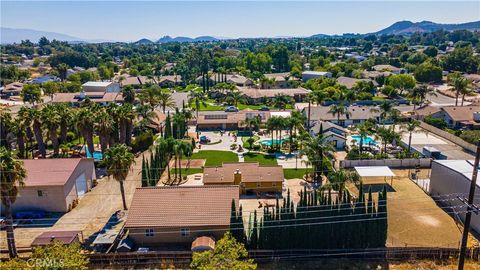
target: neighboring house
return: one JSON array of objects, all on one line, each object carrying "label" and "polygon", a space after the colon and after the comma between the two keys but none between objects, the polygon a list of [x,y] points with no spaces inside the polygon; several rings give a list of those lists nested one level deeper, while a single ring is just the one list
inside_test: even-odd
[{"label": "neighboring house", "polygon": [[[139,86],[144,85],[147,83],[154,83],[154,81],[150,79],[146,76],[127,76],[123,75],[117,80],[120,82],[120,86],[123,87],[130,85],[134,87],[138,87]],[[123,76],[123,79],[120,78]]]},{"label": "neighboring house", "polygon": [[[466,195],[460,197],[468,197],[467,195],[469,191],[471,183],[472,173],[474,169],[473,165],[473,161],[465,160],[433,160],[432,163],[429,188],[429,194],[432,196],[444,196],[454,194],[464,194]],[[473,214],[471,221],[471,229],[480,235],[480,215]],[[463,202],[455,198],[451,200],[440,200],[442,205],[447,206],[465,206]],[[480,184],[477,177],[476,191],[475,194],[474,204],[479,205],[480,203]],[[463,221],[465,220],[465,212],[455,214]]]},{"label": "neighboring house", "polygon": [[58,93],[54,94],[52,101],[54,103],[68,103],[72,106],[77,106],[87,98],[91,101],[100,104],[104,106],[108,105],[110,103],[123,103],[124,101],[122,93],[118,92],[79,92],[75,93]]},{"label": "neighboring house", "polygon": [[24,179],[25,186],[19,189],[19,194],[15,202],[12,206],[13,212],[22,211],[30,211],[39,210],[49,212],[68,212],[72,207],[72,203],[81,197],[92,188],[95,177],[95,173],[94,160],[90,158],[63,158],[61,159],[51,158],[49,159],[36,159],[22,160],[27,174],[25,181]]},{"label": "neighboring house", "polygon": [[465,74],[464,77],[471,81],[472,87],[476,92],[479,92],[480,90],[480,74]]},{"label": "neighboring house", "polygon": [[157,132],[163,132],[164,126],[165,126],[166,114],[156,109],[152,111],[155,113],[155,117],[152,118],[147,126]]},{"label": "neighboring house", "polygon": [[290,88],[292,87],[291,82],[293,81],[297,81],[296,77],[291,76],[289,72],[284,72],[282,73],[272,73],[264,74],[264,77],[269,80],[273,81],[273,85],[268,84],[270,83],[265,83],[259,86],[263,89],[274,88]]},{"label": "neighboring house", "polygon": [[324,78],[330,78],[332,77],[332,73],[330,72],[312,71],[306,71],[302,72],[302,78],[303,82],[306,82],[311,79]]},{"label": "neighboring house", "polygon": [[30,81],[30,83],[35,84],[41,84],[52,81],[56,81],[57,82],[61,80],[57,77],[52,75],[46,75],[34,79]]},{"label": "neighboring house", "polygon": [[91,81],[84,83],[82,86],[83,91],[86,92],[107,92],[111,93],[120,92],[120,86],[118,83],[109,81]]},{"label": "neighboring house", "polygon": [[378,84],[377,82],[370,79],[359,79],[348,77],[346,77],[342,76],[337,78],[337,83],[344,86],[348,89],[352,89],[357,83],[357,82],[361,81],[372,82],[373,86],[377,88]]},{"label": "neighboring house", "polygon": [[240,186],[240,194],[251,194],[271,192],[281,193],[282,191],[284,178],[283,167],[279,165],[271,166],[260,166],[258,162],[239,162],[237,163],[223,163],[223,166],[217,167],[205,167],[203,174],[203,184],[206,186],[216,186],[235,185]]},{"label": "neighboring house", "polygon": [[366,79],[370,79],[375,80],[380,77],[388,77],[392,75],[392,73],[388,71],[363,71],[362,73],[362,77]]},{"label": "neighboring house", "polygon": [[20,82],[14,82],[4,86],[3,90],[1,91],[1,95],[2,97],[19,96],[21,93],[23,89],[23,86],[24,84]]},{"label": "neighboring house", "polygon": [[172,88],[176,86],[181,85],[183,84],[182,77],[179,75],[170,75],[166,76],[162,76],[158,79],[158,83],[161,87],[166,88]]},{"label": "neighboring house", "polygon": [[[377,107],[369,106],[351,106],[347,107],[350,114],[348,117],[344,115],[340,115],[340,117],[338,120],[338,116],[333,114],[329,112],[331,107],[329,106],[312,106],[310,114],[310,126],[315,126],[316,122],[323,121],[328,121],[338,125],[342,127],[346,127],[362,123],[369,119],[377,120],[380,116],[380,112],[373,110]],[[303,112],[306,117],[308,117],[308,107],[303,109]]]},{"label": "neighboring house", "polygon": [[319,121],[314,123],[314,124],[310,129],[310,133],[313,137],[319,134],[322,129],[324,136],[326,140],[332,143],[336,149],[344,149],[346,141],[346,133],[347,133],[346,129],[342,127],[331,122],[325,121]]},{"label": "neighboring house", "polygon": [[239,88],[239,90],[243,95],[247,97],[248,104],[266,103],[264,102],[270,101],[274,99],[276,95],[286,95],[291,97],[297,102],[302,102],[307,96],[311,91],[300,87],[298,88],[271,89],[242,88]]},{"label": "neighboring house", "polygon": [[139,247],[152,246],[160,246],[164,247],[168,245],[182,246],[189,249],[196,238],[206,236],[216,240],[220,239],[230,226],[231,209],[232,199],[238,207],[239,195],[239,186],[227,186],[191,186],[169,187],[153,187],[137,188],[134,194],[125,225],[128,235]]},{"label": "neighboring house", "polygon": [[290,115],[290,111],[257,111],[249,109],[247,109],[237,112],[208,111],[203,111],[199,112],[199,116],[196,125],[197,123],[198,130],[208,131],[211,130],[236,130],[240,129],[245,128],[244,122],[248,119],[256,117],[259,117],[261,123],[266,123],[268,119],[272,116],[280,116],[279,113]]},{"label": "neighboring house", "polygon": [[376,65],[372,67],[372,69],[378,72],[390,72],[394,74],[402,74],[406,73],[406,69],[396,67],[391,65],[386,64],[382,64],[380,65]]},{"label": "neighboring house", "polygon": [[480,106],[454,106],[436,107],[428,106],[420,109],[416,112],[419,119],[423,119],[427,116],[430,116],[434,118],[439,118],[444,120],[450,128],[460,128],[464,127],[469,128],[480,128]]},{"label": "neighboring house", "polygon": [[[234,84],[237,86],[245,87],[246,86],[250,86],[254,83],[253,82],[252,80],[242,75],[238,74],[226,74],[226,79],[225,81],[225,76],[224,74],[216,73],[212,73],[210,77],[209,76],[209,81],[210,85],[213,85],[224,81],[228,83]],[[196,83],[202,85],[203,83],[203,78],[204,77],[200,76],[196,78]]]}]

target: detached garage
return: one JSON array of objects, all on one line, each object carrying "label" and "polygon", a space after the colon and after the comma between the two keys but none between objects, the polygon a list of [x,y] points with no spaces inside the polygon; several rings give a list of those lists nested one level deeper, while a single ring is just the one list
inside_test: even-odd
[{"label": "detached garage", "polygon": [[67,158],[63,159],[49,159],[23,160],[24,166],[27,172],[27,178],[24,180],[25,186],[20,188],[18,197],[13,206],[13,211],[28,211],[39,210],[49,212],[67,212],[71,206],[74,200],[81,198],[87,192],[92,188],[93,179],[95,179],[95,173],[94,160],[90,158]]}]

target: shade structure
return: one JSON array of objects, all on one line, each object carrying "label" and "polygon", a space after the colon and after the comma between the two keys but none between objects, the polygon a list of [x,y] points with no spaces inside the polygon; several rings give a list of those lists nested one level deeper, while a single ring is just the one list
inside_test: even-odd
[{"label": "shade structure", "polygon": [[392,177],[396,175],[390,170],[391,169],[387,166],[357,166],[359,167],[354,167],[358,174],[362,177]]}]

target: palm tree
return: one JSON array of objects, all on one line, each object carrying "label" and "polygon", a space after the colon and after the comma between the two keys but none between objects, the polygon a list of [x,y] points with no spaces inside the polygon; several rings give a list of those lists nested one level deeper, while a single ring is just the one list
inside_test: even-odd
[{"label": "palm tree", "polygon": [[45,144],[43,139],[42,128],[42,116],[40,111],[35,108],[30,108],[29,110],[30,117],[32,120],[32,127],[34,135],[38,145],[39,151],[42,157],[45,158],[46,156],[46,149]]},{"label": "palm tree", "polygon": [[[175,161],[175,165],[178,162],[179,173],[178,184],[180,184],[182,180],[182,168],[181,163],[183,155],[187,156],[191,156],[192,152],[192,145],[189,143],[182,141],[177,141],[175,145],[174,144]],[[175,168],[175,177],[177,174],[177,172]]]},{"label": "palm tree", "polygon": [[18,116],[15,120],[16,125],[13,126],[13,132],[15,135],[17,143],[18,157],[18,158],[23,159],[26,157],[25,139],[26,135],[26,130],[27,128],[24,121],[19,117]]},{"label": "palm tree", "polygon": [[268,119],[266,125],[268,131],[271,132],[271,146],[270,144],[271,149],[273,149],[274,143],[274,130],[276,130],[277,124],[277,116],[276,118],[275,116]]},{"label": "palm tree", "polygon": [[12,119],[12,115],[9,108],[6,106],[1,105],[0,108],[0,146],[4,146],[8,148],[11,148],[10,143],[9,143],[7,138],[10,132],[15,129],[15,127],[17,123],[14,124],[13,120]]},{"label": "palm tree", "polygon": [[7,244],[10,258],[15,258],[17,255],[13,225],[13,217],[11,207],[18,195],[18,189],[24,186],[24,180],[26,176],[26,171],[23,166],[23,162],[14,158],[12,152],[3,147],[0,147],[0,170],[1,178],[0,187],[1,201],[5,208],[4,212],[6,219],[6,232]]},{"label": "palm tree", "polygon": [[125,197],[124,182],[126,179],[131,166],[135,163],[134,156],[129,150],[125,144],[120,144],[106,150],[105,158],[104,159],[104,163],[107,169],[107,173],[113,176],[114,179],[119,182],[123,205],[124,210],[127,210],[126,198]]},{"label": "palm tree", "polygon": [[228,104],[230,104],[236,107],[238,107],[238,103],[246,103],[246,97],[239,91],[229,91],[225,97],[224,96],[224,101]]},{"label": "palm tree", "polygon": [[158,118],[157,114],[153,111],[151,109],[149,105],[143,105],[139,104],[141,105],[136,106],[135,111],[136,115],[140,118],[140,120],[137,124],[137,128],[138,127],[142,130],[144,130],[147,125],[151,123],[151,122],[154,118],[156,119]]},{"label": "palm tree", "polygon": [[242,121],[242,124],[248,129],[250,133],[250,137],[253,137],[253,130],[257,130],[259,127],[261,123],[261,119],[260,116],[255,116],[253,117],[248,118],[244,121]]},{"label": "palm tree", "polygon": [[313,180],[321,185],[321,175],[326,173],[324,166],[324,161],[330,161],[333,157],[334,149],[332,144],[324,137],[323,133],[320,133],[316,136],[305,136],[303,144],[302,154],[306,154],[313,167]]},{"label": "palm tree", "polygon": [[390,143],[395,140],[398,141],[399,141],[399,139],[400,135],[394,131],[392,127],[389,128],[385,127],[377,127],[376,131],[375,132],[375,137],[383,142],[384,148],[383,146],[382,152],[385,153],[387,152],[387,144]]},{"label": "palm tree", "polygon": [[290,105],[291,105],[295,103],[295,102],[292,97],[289,96],[284,94],[276,94],[273,99],[272,102],[273,106],[278,109],[281,110],[285,110],[289,104]]},{"label": "palm tree", "polygon": [[58,68],[56,68],[60,78],[62,82],[66,79],[67,75],[67,71],[69,67],[67,64],[63,63],[60,64],[56,67]]},{"label": "palm tree", "polygon": [[343,115],[348,119],[351,114],[347,107],[342,103],[338,103],[340,104],[334,104],[330,107],[329,112],[331,114],[335,117],[336,115],[337,119],[337,124],[340,124],[340,117]]},{"label": "palm tree", "polygon": [[461,73],[457,72],[454,72],[448,76],[448,84],[454,88],[456,101],[455,102],[455,106],[458,106],[458,100],[459,96],[461,93],[467,91],[464,89],[469,88],[470,83],[468,79],[464,77]]},{"label": "palm tree", "polygon": [[68,128],[71,124],[73,121],[73,115],[71,107],[67,104],[54,104],[56,112],[60,119],[60,139],[61,143],[66,143],[67,139]]},{"label": "palm tree", "polygon": [[153,108],[155,108],[159,103],[159,94],[162,92],[160,87],[157,85],[152,85],[141,91],[138,96],[142,104],[147,103]]},{"label": "palm tree", "polygon": [[119,139],[121,144],[125,144],[129,145],[131,141],[131,138],[133,129],[132,124],[133,126],[133,120],[135,117],[135,115],[132,104],[123,104],[123,105],[119,107],[116,111],[118,119],[119,125]]},{"label": "palm tree", "polygon": [[202,91],[200,87],[199,87],[192,89],[189,94],[188,105],[189,103],[189,106],[195,105],[196,117],[196,123],[197,138],[198,136],[198,124],[200,107],[203,106],[207,106],[206,102],[204,101],[207,99],[207,95]]},{"label": "palm tree", "polygon": [[87,146],[88,151],[92,156],[94,152],[94,145],[93,140],[95,120],[95,116],[91,109],[88,107],[84,107],[79,109],[76,115],[75,120],[76,126],[78,130],[82,135]]},{"label": "palm tree", "polygon": [[361,155],[363,148],[364,138],[365,138],[370,135],[373,134],[373,129],[374,127],[371,121],[366,121],[354,127],[360,136],[360,140],[359,144],[360,148],[359,149],[360,155]]},{"label": "palm tree", "polygon": [[[133,104],[135,100],[135,89],[130,85],[126,85],[122,90],[122,96],[125,102]],[[124,77],[123,76],[119,77],[124,79]]]},{"label": "palm tree", "polygon": [[172,108],[176,106],[175,100],[173,98],[170,92],[165,91],[161,91],[158,95],[158,100],[159,104],[162,108],[163,114],[164,112],[165,114],[166,108]]},{"label": "palm tree", "polygon": [[107,149],[110,139],[110,134],[112,133],[114,121],[113,120],[110,116],[105,108],[103,108],[97,112],[95,116],[95,130],[97,130],[99,137],[101,148],[101,150],[104,157]]},{"label": "palm tree", "polygon": [[30,148],[32,152],[32,159],[33,157],[33,146],[32,148],[33,142],[33,133],[31,125],[33,120],[32,117],[32,110],[29,108],[25,107],[21,107],[18,113],[18,120],[22,122],[25,128],[25,131],[27,139],[27,149]]},{"label": "palm tree", "polygon": [[420,122],[416,120],[412,119],[411,120],[411,121],[407,123],[407,124],[402,127],[404,131],[409,132],[408,152],[409,154],[411,150],[411,147],[412,133],[416,131],[416,129],[420,126]]},{"label": "palm tree", "polygon": [[380,113],[379,118],[380,118],[380,122],[384,122],[387,119],[393,114],[397,112],[393,112],[396,110],[399,111],[394,107],[394,103],[385,100],[377,107],[375,107],[370,110],[373,112],[378,112]]},{"label": "palm tree", "polygon": [[460,93],[462,96],[461,102],[461,106],[464,106],[465,96],[474,93],[474,90],[469,86],[471,85],[467,85],[467,87],[463,88],[460,92]]},{"label": "palm tree", "polygon": [[58,114],[55,106],[50,105],[46,105],[42,110],[41,112],[42,122],[44,126],[48,129],[48,133],[54,149],[54,154],[56,157],[59,153],[59,142],[58,138],[57,131],[60,125],[61,121],[60,115]]}]

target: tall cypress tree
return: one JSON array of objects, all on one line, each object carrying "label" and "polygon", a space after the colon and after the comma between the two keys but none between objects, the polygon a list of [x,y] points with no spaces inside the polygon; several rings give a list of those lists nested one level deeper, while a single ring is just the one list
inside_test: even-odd
[{"label": "tall cypress tree", "polygon": [[165,122],[165,128],[164,137],[167,138],[172,137],[172,128],[170,115],[168,112]]}]

